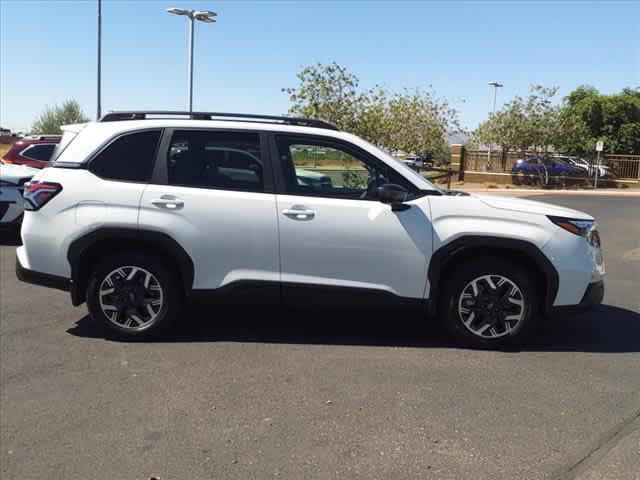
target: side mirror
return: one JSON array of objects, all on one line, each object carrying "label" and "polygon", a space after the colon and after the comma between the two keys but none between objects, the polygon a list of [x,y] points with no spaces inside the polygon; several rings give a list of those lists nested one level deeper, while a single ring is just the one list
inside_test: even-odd
[{"label": "side mirror", "polygon": [[378,187],[377,192],[378,200],[383,203],[387,204],[391,204],[392,211],[403,211],[411,207],[403,203],[407,200],[408,192],[405,188],[396,184],[385,184]]}]

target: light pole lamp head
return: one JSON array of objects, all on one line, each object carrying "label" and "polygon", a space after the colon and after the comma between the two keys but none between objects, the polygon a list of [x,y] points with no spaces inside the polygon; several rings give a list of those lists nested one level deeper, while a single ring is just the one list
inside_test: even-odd
[{"label": "light pole lamp head", "polygon": [[172,7],[173,8],[167,8],[166,10],[168,13],[185,16],[189,16],[191,15],[191,11],[184,9]]},{"label": "light pole lamp head", "polygon": [[487,85],[497,88],[503,87],[503,84],[497,83],[499,82],[493,81],[495,82],[491,82]]},{"label": "light pole lamp head", "polygon": [[208,11],[197,11],[193,12],[193,17],[197,20],[202,21],[206,23],[215,23],[215,17],[218,15],[214,12],[210,11],[206,10]]}]

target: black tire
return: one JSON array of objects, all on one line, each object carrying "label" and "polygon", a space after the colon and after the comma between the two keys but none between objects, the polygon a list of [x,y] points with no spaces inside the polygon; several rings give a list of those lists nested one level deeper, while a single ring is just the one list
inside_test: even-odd
[{"label": "black tire", "polygon": [[[168,270],[161,258],[140,253],[120,253],[103,258],[90,275],[87,291],[87,304],[92,319],[100,321],[122,338],[143,338],[154,337],[165,331],[179,315],[183,303],[182,295],[176,274]],[[129,300],[129,305],[122,310],[118,310],[115,321],[108,317],[101,303],[101,298],[105,298],[104,290],[109,290],[106,278],[113,274],[117,277],[125,277],[113,272],[119,269],[130,274],[134,269],[129,267],[139,268],[132,279],[122,278],[113,295],[106,295],[105,304],[121,305]],[[153,312],[154,307],[142,307],[145,297],[156,306],[157,311]],[[145,288],[146,273],[151,274],[152,282],[149,288]],[[148,315],[150,319],[146,323],[143,315]],[[128,294],[124,292],[125,288],[133,289]],[[134,307],[132,298],[139,300]],[[118,282],[118,278],[111,276],[111,280]],[[145,308],[151,308],[151,312],[147,312]],[[161,305],[155,305],[159,300]],[[120,298],[125,296],[127,300]]]},{"label": "black tire", "polygon": [[[538,319],[539,299],[532,277],[528,275],[525,268],[515,263],[492,257],[485,257],[472,260],[457,266],[455,271],[446,283],[440,303],[440,315],[448,332],[461,344],[474,348],[497,349],[519,345],[530,335],[535,328]],[[473,333],[484,328],[489,324],[487,333]],[[504,320],[504,318],[521,315],[518,320]],[[508,280],[498,287],[501,277]],[[512,297],[513,289],[514,284],[518,290]],[[486,280],[484,276],[490,276],[491,283]],[[476,287],[470,284],[476,279]],[[522,306],[513,303],[523,301]],[[461,313],[461,308],[469,312]],[[494,337],[493,331],[500,335]],[[490,288],[492,283],[497,289]],[[473,296],[476,289],[480,292]],[[509,298],[505,297],[507,289]],[[465,321],[469,322],[469,326],[465,325]]]}]

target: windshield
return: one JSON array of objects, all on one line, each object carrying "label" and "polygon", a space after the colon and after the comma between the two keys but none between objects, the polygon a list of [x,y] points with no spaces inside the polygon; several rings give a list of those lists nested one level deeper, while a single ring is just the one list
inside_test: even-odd
[{"label": "windshield", "polygon": [[366,144],[370,149],[374,150],[377,155],[383,157],[387,160],[392,161],[398,171],[405,176],[412,178],[421,190],[434,190],[444,194],[444,191],[432,183],[419,173],[408,166],[403,162],[394,157],[378,147],[362,139],[358,139]]}]

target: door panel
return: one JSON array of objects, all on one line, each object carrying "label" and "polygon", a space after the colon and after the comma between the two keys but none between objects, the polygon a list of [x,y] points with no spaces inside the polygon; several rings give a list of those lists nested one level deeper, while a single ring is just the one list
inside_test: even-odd
[{"label": "door panel", "polygon": [[[427,279],[427,267],[432,247],[431,225],[428,216],[428,200],[424,198],[411,202],[412,208],[399,212],[392,212],[390,207],[377,201],[355,200],[278,195],[277,202],[280,234],[282,279],[284,283],[283,292],[286,300],[292,290],[287,284],[313,284],[340,287],[351,287],[384,290],[402,297],[423,298]],[[302,208],[314,213],[300,219],[285,212]]]},{"label": "door panel", "polygon": [[[279,192],[277,203],[280,245],[281,276],[285,301],[292,302],[303,284],[320,285],[338,289],[353,288],[417,299],[423,299],[427,282],[427,268],[432,249],[432,234],[428,198],[420,196],[420,192],[389,165],[349,142],[325,137],[286,135],[276,135],[272,144],[278,176]],[[376,200],[378,187],[390,183],[407,190],[409,209],[393,212],[391,207]]]},{"label": "door panel", "polygon": [[278,248],[278,236],[276,222],[275,194],[230,191],[160,185],[149,185],[142,196],[139,223],[141,229],[162,231],[173,237],[190,255],[194,263],[195,271],[193,289],[214,289],[241,280],[279,281]]},{"label": "door panel", "polygon": [[192,258],[195,270],[193,288],[203,290],[216,289],[242,281],[280,282],[276,204],[275,193],[269,193],[272,173],[263,141],[258,132],[214,129],[175,129],[165,133],[158,155],[157,167],[154,173],[154,183],[147,186],[142,196],[139,219],[140,228],[162,231],[173,237]]}]

